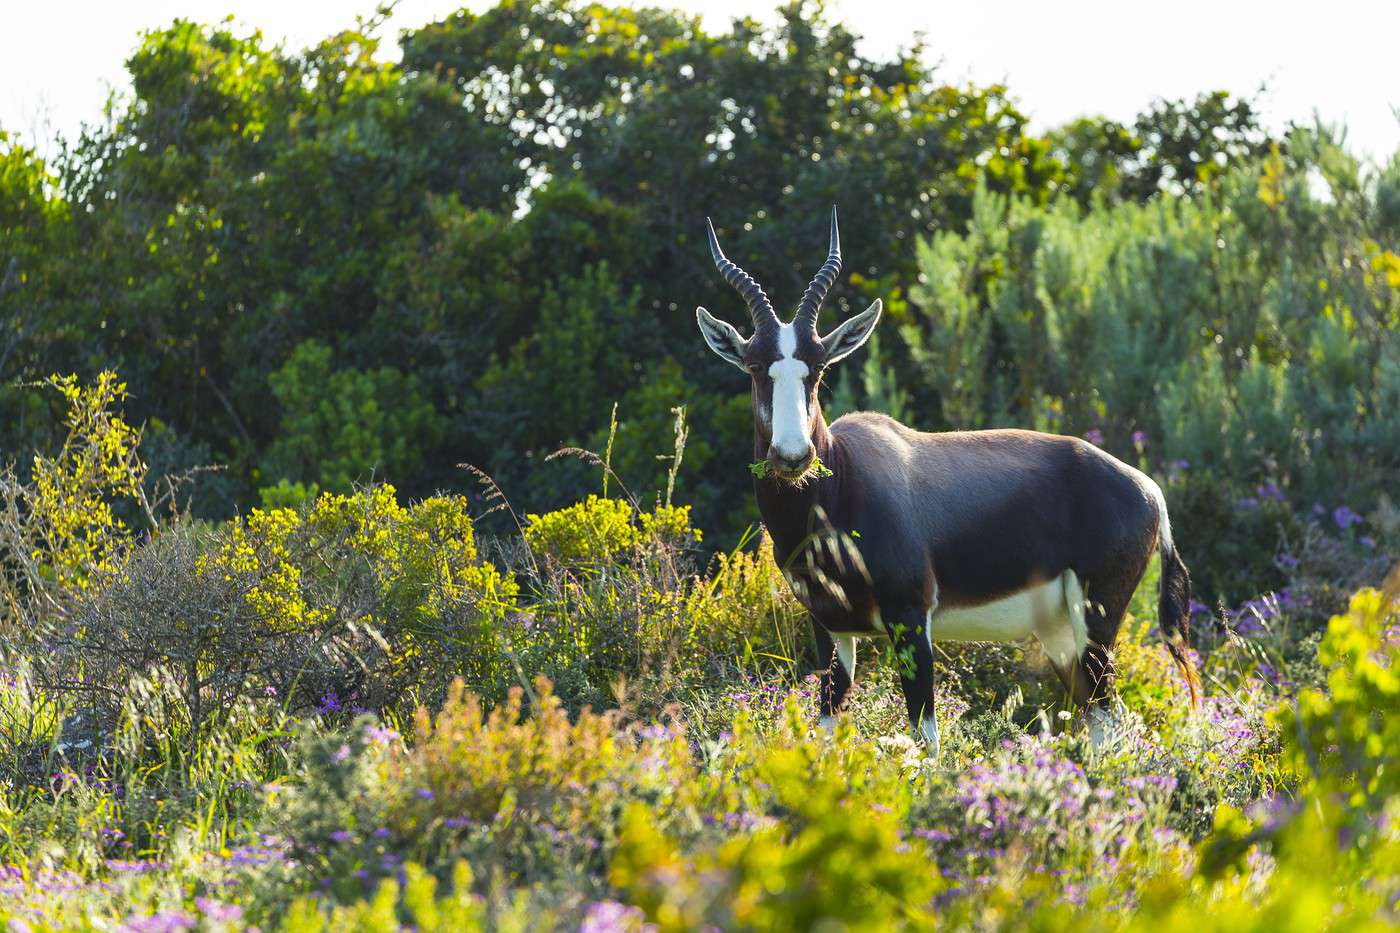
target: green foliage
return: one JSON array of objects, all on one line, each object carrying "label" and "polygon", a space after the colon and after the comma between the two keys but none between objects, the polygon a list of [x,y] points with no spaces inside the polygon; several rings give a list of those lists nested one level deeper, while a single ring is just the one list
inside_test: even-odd
[{"label": "green foliage", "polygon": [[[1397,921],[1395,582],[1377,593],[1400,527],[1390,480],[1400,466],[1400,157],[1367,171],[1318,128],[1265,139],[1251,102],[1220,93],[1155,104],[1133,122],[1087,119],[1032,137],[1006,88],[946,86],[916,47],[877,59],[816,4],[787,4],[770,27],[742,18],[712,33],[686,13],[548,1],[461,11],[403,35],[399,65],[379,54],[376,18],[300,51],[182,20],[143,36],[128,63],[133,91],[49,162],[0,135],[0,370],[0,446],[37,455],[0,475],[0,922],[15,929],[793,929],[943,925],[979,929],[1381,929]],[[889,329],[838,375],[828,413],[875,407],[927,429],[1018,425],[1081,434],[1161,477],[1201,597],[1193,626],[1209,694],[1194,710],[1148,626],[1153,594],[1139,593],[1114,660],[1124,711],[1117,744],[1094,750],[1030,646],[939,646],[936,712],[946,742],[936,763],[910,738],[895,668],[862,645],[861,681],[834,736],[819,731],[804,619],[764,537],[748,535],[750,400],[688,326],[692,304],[739,309],[708,263],[697,219],[712,213],[732,254],[787,308],[807,282],[830,203],[840,202],[849,262],[828,309],[884,298]],[[473,521],[461,460],[488,468],[488,522]],[[210,461],[229,469],[177,498],[173,475]],[[606,462],[602,497],[594,458],[552,459],[561,446],[590,447]],[[155,518],[163,502],[193,503],[202,517]],[[741,540],[710,558],[696,545]]]},{"label": "green foliage", "polygon": [[281,481],[308,482],[334,492],[348,492],[356,482],[366,482],[378,475],[411,475],[420,468],[423,451],[432,448],[442,431],[442,420],[420,392],[417,379],[388,366],[365,372],[348,369],[332,369],[330,349],[314,340],[299,344],[282,368],[269,376],[270,386],[283,412],[278,436],[267,449],[262,469],[263,476]]},{"label": "green foliage", "polygon": [[843,750],[806,737],[805,710],[790,702],[777,734],[760,737],[745,716],[735,720],[732,739],[712,767],[720,778],[703,781],[706,809],[745,814],[729,837],[695,839],[686,849],[656,830],[655,818],[647,809],[636,805],[623,816],[618,847],[609,878],[663,930],[687,930],[710,926],[741,929],[806,929],[833,922],[852,929],[887,929],[896,924],[932,922],[931,897],[943,886],[922,845],[902,841],[901,823],[908,808],[908,787],[896,761],[880,756],[871,745],[857,744]]},{"label": "green foliage", "polygon": [[1292,766],[1312,779],[1320,790],[1345,793],[1348,805],[1371,814],[1385,809],[1400,793],[1400,778],[1390,766],[1400,724],[1400,674],[1394,664],[1400,650],[1395,625],[1400,619],[1400,571],[1395,572],[1384,590],[1367,589],[1353,595],[1347,614],[1334,616],[1318,648],[1318,661],[1328,669],[1326,688],[1305,690],[1298,697],[1295,707],[1282,711],[1279,728],[1288,739],[1288,752]]},{"label": "green foliage", "polygon": [[[680,488],[705,526],[731,542],[755,519],[742,476],[710,467],[748,445],[743,389],[701,350],[689,323],[691,306],[737,307],[706,261],[695,205],[714,215],[736,251],[783,304],[804,288],[829,203],[840,202],[847,241],[860,243],[830,301],[832,312],[879,295],[904,320],[918,239],[966,220],[977,184],[1042,203],[1067,184],[1069,170],[1047,142],[1030,136],[1005,87],[947,86],[915,47],[883,59],[862,54],[856,36],[810,3],[784,5],[772,27],[741,19],[712,33],[677,11],[616,9],[560,0],[460,12],[405,34],[401,65],[378,56],[377,18],[301,50],[273,46],[257,33],[179,21],[144,36],[128,63],[133,92],[47,166],[22,146],[0,141],[0,218],[0,361],[25,378],[110,364],[131,384],[133,423],[160,420],[170,449],[229,467],[190,500],[202,517],[223,518],[283,479],[346,493],[351,482],[385,474],[414,496],[470,484],[452,465],[465,461],[487,469],[524,509],[560,508],[596,486],[580,465],[539,466],[559,446],[592,446],[621,402],[616,471],[635,496],[644,500],[672,481],[658,455],[670,450],[671,409],[686,405],[691,428]],[[890,347],[847,400],[917,415],[924,399],[906,393],[903,353]],[[0,386],[0,444],[23,450],[52,426],[21,394]]]},{"label": "green foliage", "polygon": [[[479,899],[471,894],[472,872],[467,863],[459,862],[453,874],[450,894],[437,895],[437,879],[412,862],[404,866],[404,882],[401,886],[396,878],[384,878],[373,896],[363,901],[326,907],[316,898],[299,899],[291,906],[280,928],[285,933],[339,933],[378,933],[382,931],[400,929],[403,922],[424,933],[474,933],[487,928],[487,914]],[[491,929],[527,929],[533,924],[548,923],[548,917],[533,912],[527,917],[522,910],[515,918],[492,916]]]},{"label": "green foliage", "polygon": [[22,480],[11,463],[0,468],[0,613],[0,619],[17,625],[27,609],[52,609],[66,593],[87,588],[93,577],[114,572],[123,563],[131,545],[128,527],[115,510],[123,503],[133,507],[154,524],[143,487],[146,468],[139,455],[140,431],[132,428],[115,409],[126,397],[126,385],[111,371],[103,371],[93,385],[81,386],[73,376],[51,376],[46,383],[64,397],[66,435],[58,452],[51,457],[36,453],[26,479]]},{"label": "green foliage", "polygon": [[[1178,537],[1203,593],[1237,600],[1267,584],[1270,553],[1280,537],[1296,537],[1296,523],[1255,492],[1268,486],[1295,509],[1370,508],[1399,464],[1388,441],[1397,431],[1393,389],[1400,294],[1389,283],[1387,252],[1371,238],[1365,192],[1347,188],[1356,166],[1324,137],[1297,131],[1287,158],[1277,149],[1263,162],[1241,162],[1213,182],[1211,198],[1159,198],[1143,204],[1095,204],[1086,214],[1066,203],[1045,207],[980,189],[965,233],[943,232],[920,247],[921,282],[910,293],[915,316],[899,329],[911,367],[898,386],[929,406],[916,406],[922,428],[963,428],[1017,425],[1095,436],[1107,449],[1172,477],[1167,493]],[[1328,196],[1309,186],[1309,174],[1325,164],[1337,179]]]},{"label": "green foliage", "polygon": [[41,683],[53,690],[81,675],[90,688],[84,702],[99,738],[123,728],[133,687],[149,680],[151,697],[143,704],[174,724],[177,746],[192,755],[210,731],[241,715],[246,704],[302,712],[318,707],[330,713],[359,706],[390,710],[414,691],[442,689],[452,674],[440,668],[443,659],[461,657],[492,643],[501,621],[514,606],[514,578],[479,558],[472,523],[461,498],[435,497],[406,508],[397,503],[393,488],[381,485],[348,497],[324,494],[310,508],[259,510],[212,532],[181,525],[170,527],[118,571],[109,571],[78,601],[82,627],[55,624],[39,629],[50,650],[35,667]]}]

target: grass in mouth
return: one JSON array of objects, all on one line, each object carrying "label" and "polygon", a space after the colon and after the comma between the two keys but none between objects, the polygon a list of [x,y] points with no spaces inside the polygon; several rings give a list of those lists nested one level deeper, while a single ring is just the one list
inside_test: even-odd
[{"label": "grass in mouth", "polygon": [[[822,477],[832,476],[833,472],[823,464],[819,457],[814,457],[812,464],[801,476],[794,478],[794,482],[808,479],[813,476]],[[769,463],[766,459],[751,464],[749,468],[752,474],[760,478],[765,478],[773,471]]]}]

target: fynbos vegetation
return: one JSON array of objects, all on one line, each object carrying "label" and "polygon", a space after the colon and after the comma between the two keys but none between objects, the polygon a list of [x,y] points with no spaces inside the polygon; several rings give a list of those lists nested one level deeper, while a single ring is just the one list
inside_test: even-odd
[{"label": "fynbos vegetation", "polygon": [[[548,2],[463,12],[405,35],[400,65],[378,57],[372,24],[297,52],[233,30],[180,22],[144,37],[129,62],[133,90],[49,162],[0,134],[0,927],[23,930],[892,929],[1381,929],[1400,923],[1400,569],[1400,162],[1362,166],[1321,126],[1266,136],[1247,101],[1220,94],[1152,105],[1131,127],[1093,119],[1035,136],[1003,87],[948,87],[914,49],[884,61],[859,54],[852,34],[803,5],[713,35],[679,13]],[[870,407],[924,430],[1021,426],[1077,436],[1134,466],[1159,486],[1195,586],[1186,651],[1203,689],[1195,707],[1157,632],[1158,557],[1130,599],[1114,651],[1118,731],[1098,743],[1035,643],[935,645],[931,661],[937,752],[910,736],[899,650],[862,643],[861,675],[831,733],[816,725],[823,694],[807,619],[751,502],[770,461],[752,465],[750,401],[695,339],[690,308],[738,309],[714,272],[701,227],[710,212],[738,261],[787,303],[799,296],[838,201],[846,263],[828,284],[831,321],[881,300],[883,325],[820,395],[828,416]],[[804,480],[820,485],[842,466],[813,459]],[[863,546],[882,529],[840,529]]]}]

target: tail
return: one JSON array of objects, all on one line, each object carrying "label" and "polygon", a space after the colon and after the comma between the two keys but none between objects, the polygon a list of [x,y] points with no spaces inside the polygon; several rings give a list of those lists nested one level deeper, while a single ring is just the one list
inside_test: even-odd
[{"label": "tail", "polygon": [[1190,616],[1191,585],[1189,573],[1174,544],[1164,497],[1159,487],[1154,482],[1151,487],[1159,513],[1159,548],[1161,560],[1161,574],[1158,622],[1168,651],[1187,683],[1193,707],[1199,703],[1201,692],[1200,680],[1187,652],[1187,640]]}]

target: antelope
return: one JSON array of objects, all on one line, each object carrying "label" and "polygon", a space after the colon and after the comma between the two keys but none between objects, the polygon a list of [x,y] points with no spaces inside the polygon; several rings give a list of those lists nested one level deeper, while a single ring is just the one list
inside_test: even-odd
[{"label": "antelope", "polygon": [[698,306],[697,323],[710,349],[751,377],[756,500],[780,567],[809,616],[817,648],[821,724],[830,729],[854,681],[858,639],[888,638],[896,649],[911,728],[938,755],[932,643],[938,641],[1012,641],[1035,635],[1076,708],[1084,712],[1094,744],[1105,742],[1114,722],[1112,649],[1125,612],[1155,547],[1162,565],[1158,620],[1169,653],[1198,703],[1200,682],[1185,650],[1191,580],[1173,540],[1163,492],[1150,477],[1082,439],[1027,430],[919,432],[881,413],[855,412],[826,423],[817,393],[827,369],[862,347],[882,315],[879,299],[823,336],[816,330],[820,307],[842,268],[837,215],[832,207],[828,257],[807,288],[791,321],[782,323],[759,283],[723,255],[712,223],[707,220],[711,257],[726,282],[743,296],[754,326],[750,338]]}]

